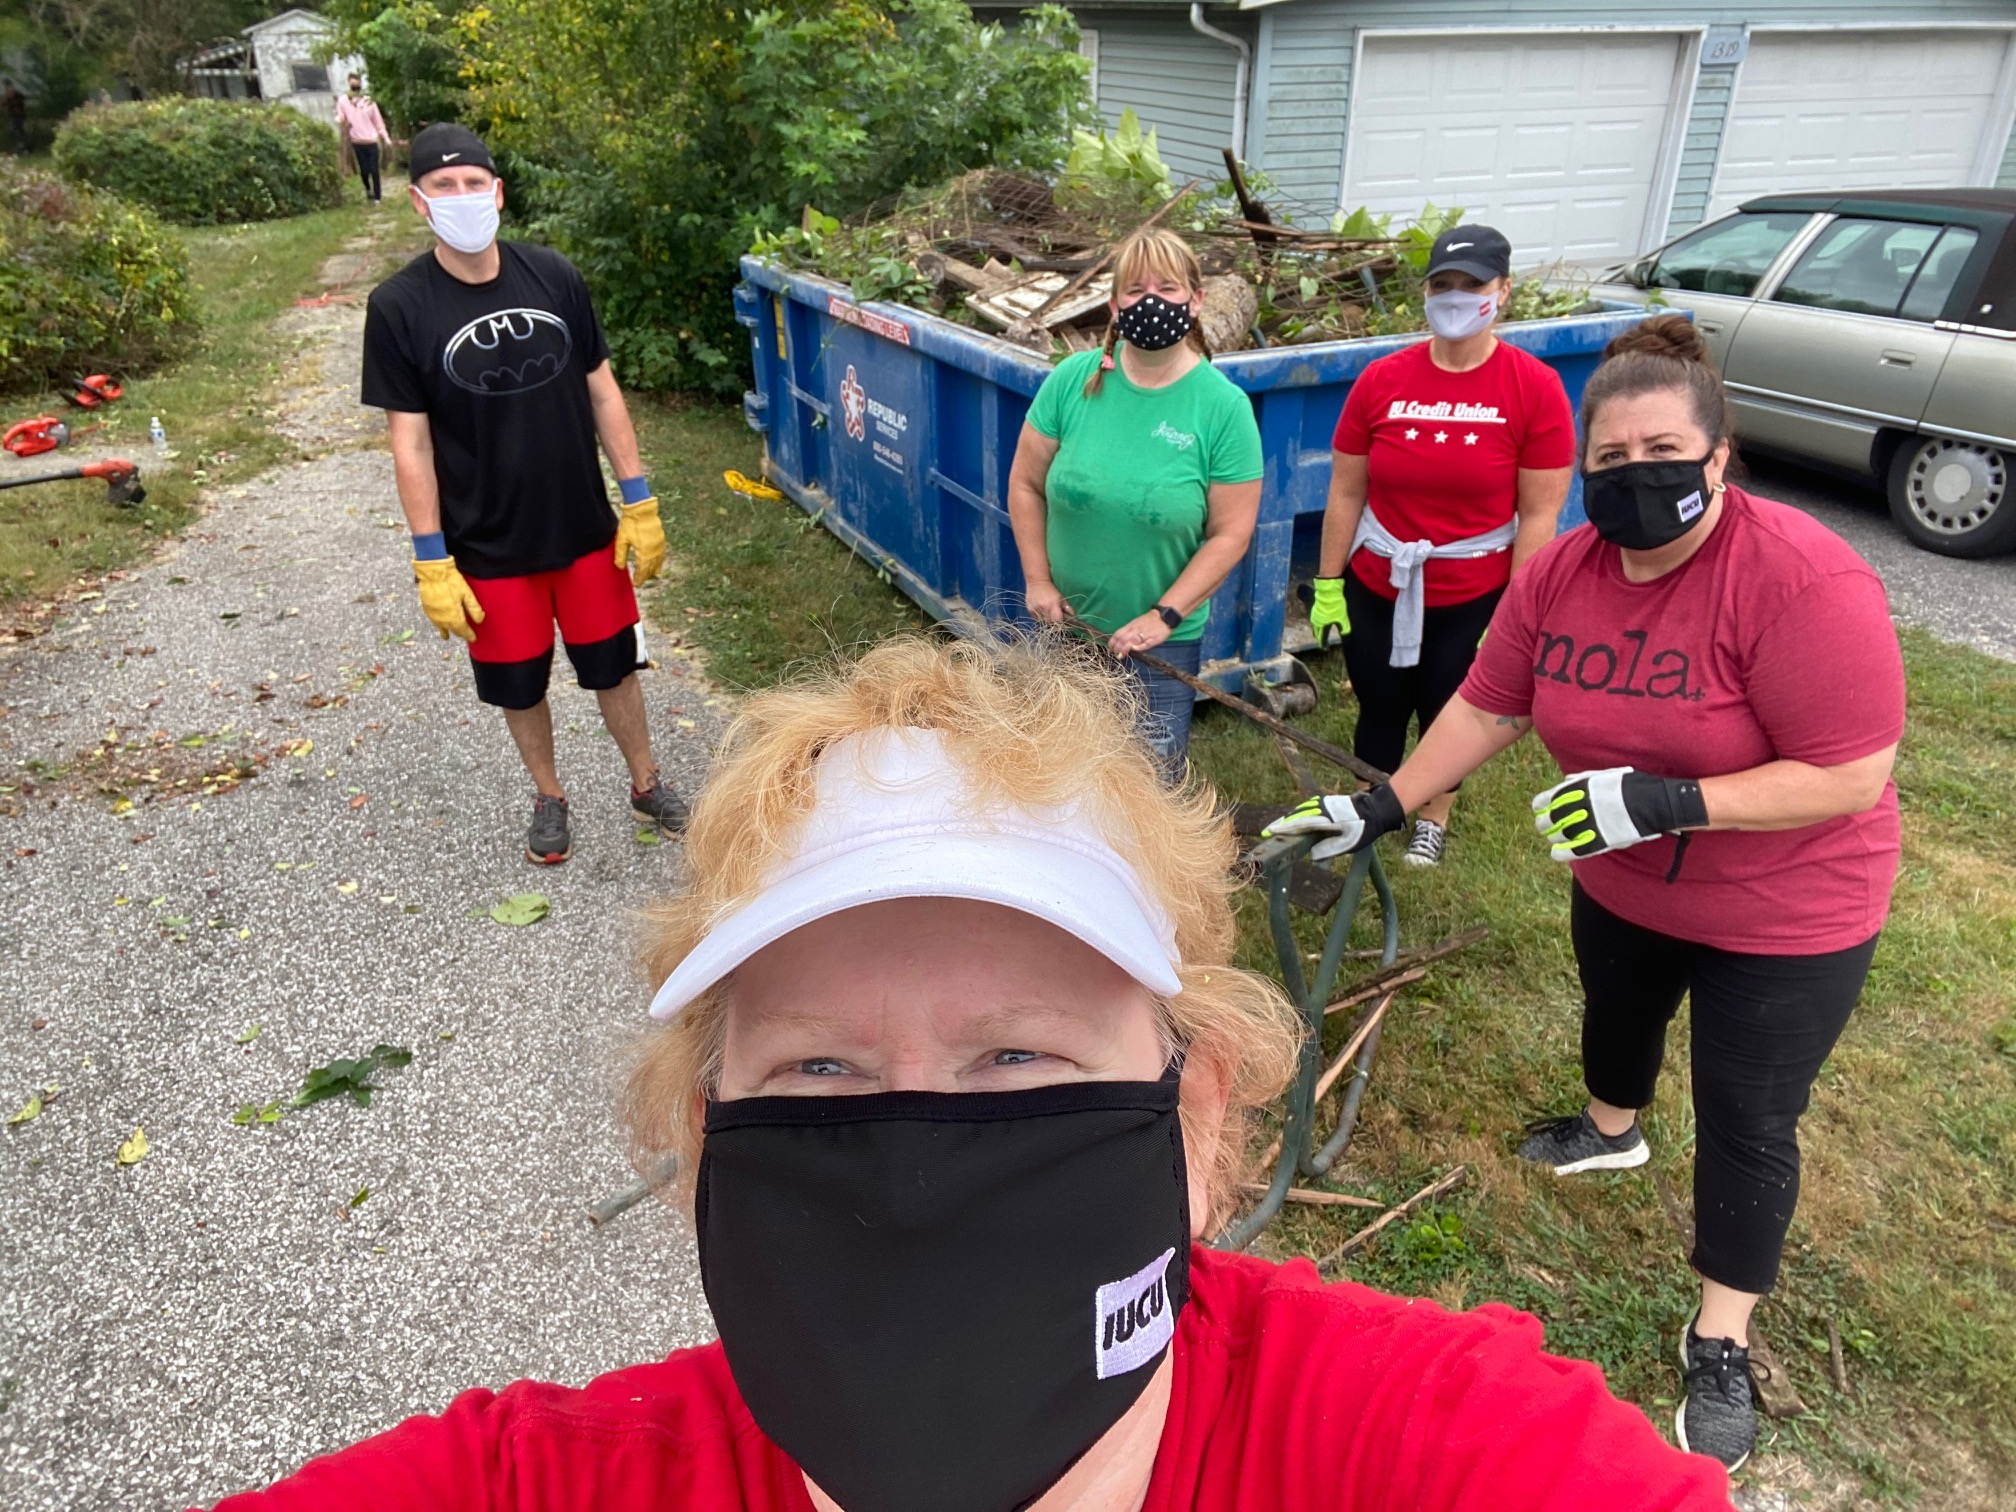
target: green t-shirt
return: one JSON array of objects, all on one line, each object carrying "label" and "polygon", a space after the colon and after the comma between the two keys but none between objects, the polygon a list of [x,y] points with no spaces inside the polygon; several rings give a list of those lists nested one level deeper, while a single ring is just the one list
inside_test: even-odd
[{"label": "green t-shirt", "polygon": [[[1116,363],[1096,397],[1082,392],[1101,356],[1097,351],[1072,355],[1059,364],[1040,389],[1026,417],[1033,428],[1060,443],[1046,480],[1047,544],[1053,580],[1078,615],[1108,635],[1152,608],[1174,583],[1204,541],[1210,484],[1257,481],[1265,471],[1258,428],[1248,396],[1205,361],[1165,389],[1141,389],[1130,382]],[[1208,617],[1208,602],[1191,613],[1169,639],[1180,642],[1198,640]]]}]

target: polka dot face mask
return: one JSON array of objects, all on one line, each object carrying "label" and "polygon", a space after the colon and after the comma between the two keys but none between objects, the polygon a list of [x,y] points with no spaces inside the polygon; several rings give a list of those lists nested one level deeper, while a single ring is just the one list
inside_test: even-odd
[{"label": "polka dot face mask", "polygon": [[1145,351],[1163,350],[1183,340],[1194,326],[1195,318],[1189,306],[1176,304],[1152,294],[1145,294],[1133,304],[1118,311],[1115,321],[1118,332],[1130,345]]}]

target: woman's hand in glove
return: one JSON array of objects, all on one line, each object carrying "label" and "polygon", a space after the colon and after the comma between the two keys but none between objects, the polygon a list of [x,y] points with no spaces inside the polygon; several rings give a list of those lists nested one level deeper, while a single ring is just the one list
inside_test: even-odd
[{"label": "woman's hand in glove", "polygon": [[1559,861],[1573,861],[1632,846],[1667,833],[1704,828],[1710,823],[1698,780],[1650,776],[1627,766],[1576,773],[1532,798],[1536,829],[1551,843],[1550,858]]},{"label": "woman's hand in glove", "polygon": [[1317,843],[1310,852],[1312,860],[1322,860],[1362,849],[1383,835],[1403,827],[1406,813],[1390,784],[1385,783],[1357,793],[1313,797],[1263,829],[1263,839],[1309,833],[1330,836]]}]

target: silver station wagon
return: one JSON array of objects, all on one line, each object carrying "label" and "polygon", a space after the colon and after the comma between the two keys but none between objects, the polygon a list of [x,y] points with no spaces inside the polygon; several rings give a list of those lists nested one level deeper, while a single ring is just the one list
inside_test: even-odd
[{"label": "silver station wagon", "polygon": [[2016,190],[1963,190],[1775,195],[1746,202],[1738,210],[1602,276],[1592,294],[1643,301],[1652,295],[1692,314],[1714,352],[1731,394],[1742,446],[1882,483],[1896,524],[1920,547],[1952,556],[1981,557],[2016,550],[2016,228]]}]

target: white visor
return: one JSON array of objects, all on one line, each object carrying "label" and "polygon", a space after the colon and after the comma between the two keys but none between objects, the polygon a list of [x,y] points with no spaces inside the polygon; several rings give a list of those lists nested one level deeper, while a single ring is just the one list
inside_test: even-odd
[{"label": "white visor", "polygon": [[649,1008],[653,1018],[669,1018],[765,946],[814,920],[865,904],[900,897],[954,897],[994,903],[1039,917],[1091,945],[1156,995],[1173,996],[1180,990],[1180,957],[1167,918],[1085,805],[1047,811],[979,804],[935,730],[892,727],[841,740],[822,754],[815,768],[815,802],[790,851],[775,864],[752,901],[718,921],[661,986]]}]

